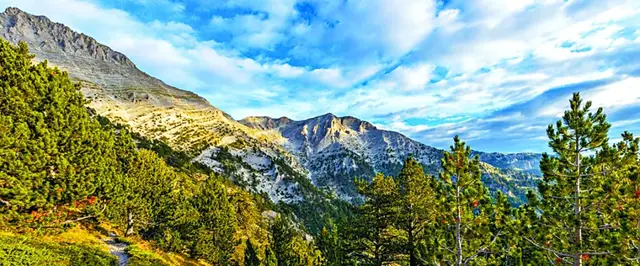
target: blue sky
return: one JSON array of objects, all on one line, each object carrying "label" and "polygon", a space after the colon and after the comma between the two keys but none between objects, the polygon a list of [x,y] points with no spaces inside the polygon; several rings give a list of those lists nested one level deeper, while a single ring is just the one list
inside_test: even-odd
[{"label": "blue sky", "polygon": [[89,35],[130,57],[140,69],[177,87],[194,91],[237,119],[252,115],[285,116],[295,119],[302,119],[327,113],[356,116],[382,128],[401,132],[415,139],[437,147],[447,147],[457,133],[477,150],[510,152],[547,150],[545,128],[560,117],[572,92],[579,91],[596,106],[603,107],[613,125],[610,137],[615,140],[624,129],[640,134],[640,1],[532,0],[370,0],[364,1],[330,0],[240,0],[218,1],[194,0],[183,1],[165,0],[0,0],[4,6],[16,6],[28,12],[46,16]]}]

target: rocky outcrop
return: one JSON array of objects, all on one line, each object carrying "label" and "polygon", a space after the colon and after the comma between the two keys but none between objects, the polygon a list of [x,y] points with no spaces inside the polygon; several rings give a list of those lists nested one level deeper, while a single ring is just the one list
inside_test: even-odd
[{"label": "rocky outcrop", "polygon": [[[397,132],[378,129],[370,123],[353,117],[338,117],[330,113],[320,116],[300,121],[287,120],[282,124],[282,118],[276,119],[265,117],[250,117],[239,121],[247,126],[262,129],[270,129],[278,131],[286,141],[284,145],[307,169],[316,185],[334,192],[345,199],[350,199],[356,196],[356,190],[352,182],[353,178],[371,178],[377,171],[389,175],[397,175],[405,159],[409,156],[416,158],[430,173],[437,174],[444,151],[413,140]],[[505,180],[510,176],[532,179],[539,174],[538,162],[541,156],[537,154],[525,153],[510,154],[475,152],[488,166],[484,169],[493,169],[490,174],[485,170],[485,183],[493,189],[520,196],[530,187],[507,186]],[[524,191],[509,191],[522,189]],[[499,186],[494,184],[504,184]]]},{"label": "rocky outcrop", "polygon": [[[53,22],[46,17],[32,15],[14,7],[10,7],[0,14],[0,36],[5,39],[15,44],[21,41],[26,42],[38,61],[44,60],[69,72],[71,77],[83,82],[83,93],[96,101],[110,100],[116,102],[124,102],[134,100],[144,100],[156,106],[170,106],[176,103],[190,104],[202,108],[211,107],[206,100],[193,93],[175,88],[139,70],[131,60],[124,55],[100,43],[93,38],[81,33],[76,32],[62,24]],[[145,96],[132,98],[132,94],[146,94]]]}]

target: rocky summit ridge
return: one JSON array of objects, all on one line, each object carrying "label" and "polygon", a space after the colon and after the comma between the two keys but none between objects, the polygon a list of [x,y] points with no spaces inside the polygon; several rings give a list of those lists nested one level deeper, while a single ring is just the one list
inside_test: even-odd
[{"label": "rocky summit ridge", "polygon": [[[370,123],[350,116],[339,117],[329,113],[313,118],[297,121],[286,118],[250,117],[240,120],[244,125],[258,129],[270,130],[281,135],[285,141],[283,145],[289,152],[295,156],[310,173],[311,178],[316,185],[336,193],[343,198],[350,199],[356,196],[356,190],[351,181],[356,177],[363,178],[371,178],[377,171],[389,175],[397,175],[405,159],[410,155],[418,160],[427,171],[435,175],[440,168],[440,162],[445,150],[432,147],[411,139],[397,132],[379,129]],[[505,183],[505,180],[492,181],[497,178],[505,179],[511,176],[527,179],[536,178],[539,174],[538,162],[541,158],[541,154],[526,153],[504,154],[473,151],[488,166],[484,167],[487,183]],[[527,186],[502,189],[505,193],[517,194],[524,197],[525,191],[535,186],[535,182]]]}]

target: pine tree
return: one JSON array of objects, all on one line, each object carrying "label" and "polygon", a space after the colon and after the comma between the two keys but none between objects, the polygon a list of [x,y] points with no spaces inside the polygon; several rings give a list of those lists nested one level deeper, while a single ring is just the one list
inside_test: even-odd
[{"label": "pine tree", "polygon": [[261,264],[257,254],[257,252],[250,240],[245,240],[246,250],[245,248],[244,265],[247,266],[260,266]]},{"label": "pine tree", "polygon": [[321,263],[322,257],[320,253],[311,242],[307,240],[300,234],[297,231],[290,220],[282,215],[278,215],[271,223],[271,247],[269,250],[274,253],[278,266],[318,265]]},{"label": "pine tree", "polygon": [[594,113],[590,112],[591,101],[583,105],[579,93],[574,93],[570,103],[570,110],[565,111],[563,118],[555,124],[555,129],[551,124],[547,130],[547,134],[550,140],[549,145],[556,155],[554,157],[544,153],[540,165],[544,177],[538,188],[542,198],[538,205],[541,213],[537,229],[539,233],[526,239],[533,245],[544,251],[548,260],[560,263],[570,263],[574,265],[581,265],[586,262],[610,257],[612,246],[620,245],[615,236],[615,208],[610,208],[609,199],[617,198],[619,183],[616,176],[614,166],[609,162],[608,133],[610,126],[606,121],[606,117],[601,107]]},{"label": "pine tree", "polygon": [[278,264],[277,258],[276,257],[274,253],[271,249],[272,248],[267,248],[265,252],[265,255],[264,266],[277,266]]},{"label": "pine tree", "polygon": [[278,215],[272,222],[270,227],[271,243],[271,249],[275,256],[279,266],[292,265],[294,260],[291,247],[291,242],[295,235],[295,230],[293,226],[289,220],[281,215]]},{"label": "pine tree", "polygon": [[[234,206],[237,229],[234,235],[234,239],[245,239],[251,243],[253,248],[258,256],[264,255],[264,249],[267,245],[268,241],[268,230],[267,225],[251,194],[244,190],[237,188],[230,188],[226,190],[229,197],[229,202]],[[243,248],[237,248],[232,258],[232,263],[239,264],[246,256]],[[245,244],[241,242],[238,246]]]},{"label": "pine tree", "polygon": [[176,178],[176,173],[161,159],[153,152],[142,149],[132,157],[121,180],[119,190],[116,191],[119,196],[114,198],[111,205],[111,212],[115,220],[120,221],[126,226],[125,235],[130,235],[134,233],[137,225],[143,228],[153,223],[155,213],[167,205],[172,184]]},{"label": "pine tree", "polygon": [[185,224],[183,234],[187,240],[191,240],[191,255],[197,258],[204,258],[216,264],[224,264],[229,261],[233,253],[235,243],[233,235],[237,228],[235,216],[234,207],[229,203],[225,187],[221,183],[215,176],[211,176],[202,183],[198,194],[192,198],[191,203],[197,216]]},{"label": "pine tree", "polygon": [[[491,219],[494,209],[488,191],[481,182],[480,162],[477,157],[470,159],[471,149],[456,136],[450,152],[445,152],[441,163],[443,169],[439,177],[444,183],[440,205],[443,216],[442,218],[444,237],[443,249],[450,252],[443,252],[443,258],[446,263],[457,265],[467,265],[471,262],[488,256],[494,253],[495,243],[503,233],[500,228],[491,228]],[[449,220],[453,225],[449,226]]]},{"label": "pine tree", "polygon": [[358,187],[359,193],[365,197],[365,202],[358,210],[358,214],[352,234],[355,239],[356,252],[353,254],[366,265],[382,265],[394,261],[398,250],[397,236],[398,234],[397,229],[393,226],[398,213],[397,200],[397,187],[393,177],[386,177],[382,174],[378,173],[369,184],[364,180],[356,180]]},{"label": "pine tree", "polygon": [[406,239],[404,247],[405,252],[409,257],[409,265],[413,266],[421,264],[417,249],[419,244],[423,241],[426,236],[425,231],[430,222],[435,220],[434,195],[433,187],[431,185],[432,178],[425,175],[423,168],[414,158],[408,158],[405,163],[398,177],[399,201],[398,228],[406,234]]},{"label": "pine tree", "polygon": [[[58,211],[66,209],[65,213],[78,214],[84,211],[83,205],[103,183],[113,178],[115,163],[113,153],[114,140],[112,133],[101,129],[100,124],[91,118],[84,106],[85,102],[77,84],[73,84],[67,73],[54,68],[49,68],[46,61],[33,66],[26,43],[22,42],[16,47],[4,40],[0,40],[0,209],[7,220],[17,222],[29,220],[37,223],[51,221],[53,217],[47,217],[54,209]],[[91,198],[90,202],[94,202],[96,198]]]},{"label": "pine tree", "polygon": [[324,266],[325,265],[335,266],[340,265],[344,265],[345,261],[342,251],[343,251],[342,242],[338,233],[338,227],[332,220],[328,220],[322,229],[320,234],[318,237],[318,248],[322,253],[325,260]]},{"label": "pine tree", "polygon": [[619,248],[614,250],[621,263],[640,263],[640,138],[635,137],[629,132],[622,133],[622,140],[615,147],[616,154],[612,157],[616,163],[616,171],[618,183],[614,185],[614,189],[618,190],[620,194],[614,194],[610,202],[614,203],[612,207],[617,210],[616,216],[621,236]]}]

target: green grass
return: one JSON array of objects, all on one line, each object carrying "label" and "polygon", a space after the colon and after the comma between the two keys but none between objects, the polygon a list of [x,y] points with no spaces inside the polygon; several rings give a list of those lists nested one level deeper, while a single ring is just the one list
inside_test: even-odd
[{"label": "green grass", "polygon": [[104,265],[117,265],[117,259],[107,252],[96,247],[78,243],[68,243],[64,242],[60,243],[45,241],[25,236],[18,236],[10,234],[4,234],[0,236],[0,265],[95,265],[99,266]]},{"label": "green grass", "polygon": [[134,244],[129,246],[126,251],[130,254],[129,263],[130,266],[144,266],[167,265],[171,265],[167,263],[162,259],[159,255],[147,250],[145,250]]}]

